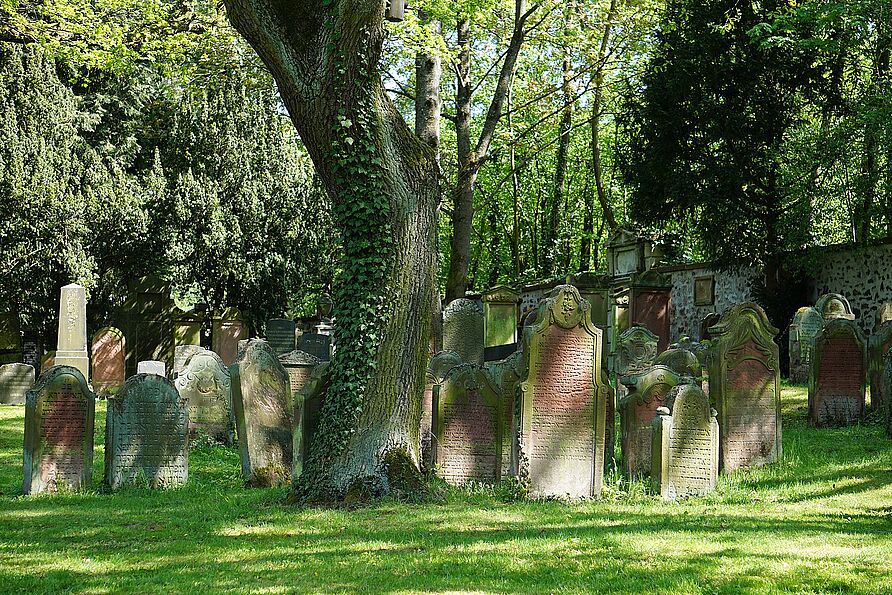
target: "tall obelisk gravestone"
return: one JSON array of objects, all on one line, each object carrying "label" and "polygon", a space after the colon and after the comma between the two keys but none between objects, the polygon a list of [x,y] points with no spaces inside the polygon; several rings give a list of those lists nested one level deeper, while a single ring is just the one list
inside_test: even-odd
[{"label": "tall obelisk gravestone", "polygon": [[90,368],[87,347],[86,322],[86,304],[85,287],[75,284],[64,286],[61,290],[57,348],[54,365],[67,365],[77,368],[89,382]]}]

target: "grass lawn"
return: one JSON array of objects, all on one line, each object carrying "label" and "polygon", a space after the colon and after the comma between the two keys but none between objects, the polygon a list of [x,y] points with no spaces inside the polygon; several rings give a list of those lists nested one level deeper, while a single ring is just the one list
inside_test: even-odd
[{"label": "grass lawn", "polygon": [[[414,505],[386,502],[358,511],[301,510],[281,505],[282,489],[242,489],[237,451],[216,446],[190,452],[190,482],[186,488],[167,492],[133,489],[115,494],[92,493],[21,497],[23,406],[0,406],[0,592],[294,592],[603,592],[892,592],[892,441],[884,437],[878,418],[849,429],[808,429],[805,388],[793,385],[784,389],[784,460],[777,465],[721,478],[717,492],[707,498],[665,504],[638,485],[609,477],[602,500],[572,504],[557,502],[502,502],[487,488],[448,491],[441,503]],[[94,484],[101,484],[104,401],[97,404]]]}]

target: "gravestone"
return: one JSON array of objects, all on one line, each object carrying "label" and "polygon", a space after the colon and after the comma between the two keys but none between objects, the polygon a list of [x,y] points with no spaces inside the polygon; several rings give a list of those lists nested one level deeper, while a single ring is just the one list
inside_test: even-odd
[{"label": "gravestone", "polygon": [[193,344],[187,345],[177,345],[174,350],[173,373],[173,377],[174,381],[186,369],[186,364],[191,357],[196,354],[205,351],[205,349],[199,345]]},{"label": "gravestone", "polygon": [[872,411],[882,411],[890,401],[890,385],[885,382],[884,367],[884,358],[892,346],[892,321],[884,323],[878,327],[868,340],[868,370]]},{"label": "gravestone", "polygon": [[877,328],[881,326],[886,322],[892,321],[892,302],[886,301],[888,302],[884,302],[878,307],[876,317],[876,326]]},{"label": "gravestone", "polygon": [[628,317],[629,324],[643,326],[659,337],[657,349],[661,352],[667,349],[671,325],[670,315],[672,310],[671,295],[672,284],[671,277],[650,270],[644,273],[632,275],[629,286]]},{"label": "gravestone", "polygon": [[507,286],[499,286],[488,291],[482,295],[484,322],[484,347],[495,347],[517,343],[518,307],[520,300],[520,294]]},{"label": "gravestone", "polygon": [[509,441],[513,401],[504,398],[485,370],[475,365],[463,364],[451,369],[443,380],[433,387],[434,435],[433,463],[439,468],[438,474],[451,485],[462,485],[471,481],[496,482],[508,473],[510,452]]},{"label": "gravestone", "polygon": [[719,425],[716,419],[717,412],[710,408],[709,399],[697,385],[684,384],[673,388],[669,398],[671,408],[660,408],[653,422],[652,463],[651,473],[663,499],[672,500],[693,496],[703,496],[715,489],[719,464]]},{"label": "gravestone", "polygon": [[278,355],[283,355],[295,350],[296,345],[295,340],[296,325],[293,320],[285,319],[271,319],[267,322],[266,331],[267,340],[274,352]]},{"label": "gravestone", "polygon": [[31,390],[35,382],[35,368],[29,365],[20,363],[13,363],[11,364],[0,365],[0,404],[13,405],[20,405],[25,403],[26,395],[29,390]]},{"label": "gravestone", "polygon": [[321,361],[330,361],[331,353],[331,336],[326,334],[306,333],[300,336],[298,343],[298,349],[315,357]]},{"label": "gravestone", "polygon": [[514,459],[518,474],[529,479],[531,493],[536,496],[590,497],[600,495],[605,453],[605,423],[608,389],[601,376],[602,331],[592,324],[588,305],[573,286],[563,285],[555,288],[541,306],[534,326],[526,330],[524,335],[519,432]]},{"label": "gravestone", "polygon": [[85,379],[89,379],[89,358],[87,352],[86,317],[86,302],[85,287],[75,284],[64,286],[61,290],[57,348],[55,358],[55,365],[65,365],[72,366],[80,370]]},{"label": "gravestone", "polygon": [[188,409],[189,431],[193,436],[200,428],[218,441],[232,443],[234,438],[234,424],[232,412],[231,384],[230,371],[217,354],[208,350],[200,350],[189,357],[174,382],[175,387],[181,397],[185,400]]},{"label": "gravestone", "polygon": [[621,377],[621,383],[628,388],[628,393],[619,400],[619,406],[621,425],[621,445],[624,470],[629,477],[649,474],[651,470],[652,423],[658,408],[666,406],[669,393],[676,386],[683,382],[685,378],[666,366],[656,365],[646,370]]},{"label": "gravestone", "polygon": [[770,324],[763,309],[752,302],[734,305],[722,315],[721,321],[710,329],[712,336],[709,360],[709,380],[710,398],[718,411],[718,422],[721,430],[720,459],[722,469],[727,472],[743,467],[757,466],[776,462],[782,454],[782,433],[780,411],[780,383],[779,348],[773,339],[779,331]]},{"label": "gravestone", "polygon": [[118,328],[106,327],[94,334],[91,348],[92,358],[91,366],[92,372],[91,381],[95,391],[98,395],[105,396],[114,391],[125,382],[125,339],[123,334]]},{"label": "gravestone", "polygon": [[633,326],[620,335],[617,344],[617,374],[621,376],[639,374],[652,366],[657,355],[657,349],[658,337],[642,326]]},{"label": "gravestone", "polygon": [[248,330],[237,309],[231,308],[225,311],[219,316],[214,318],[212,322],[212,350],[219,355],[226,365],[231,365],[237,358],[239,341],[248,337]]},{"label": "gravestone", "polygon": [[857,324],[850,320],[841,318],[830,320],[816,338],[813,361],[809,383],[809,423],[815,426],[849,425],[859,420],[863,416],[865,399],[865,370],[866,348],[863,334]]},{"label": "gravestone", "polygon": [[291,472],[293,431],[292,420],[292,402],[289,376],[266,341],[251,339],[236,363],[230,368],[232,384],[232,398],[240,451],[243,476],[248,485],[275,485],[284,481]]},{"label": "gravestone", "polygon": [[293,396],[294,409],[293,418],[294,428],[292,446],[292,481],[296,481],[302,473],[304,461],[313,442],[319,423],[320,415],[327,391],[330,385],[329,362],[321,362],[313,368],[308,377],[302,384],[300,391]]},{"label": "gravestone", "polygon": [[679,375],[695,378],[699,378],[702,374],[702,369],[700,360],[692,351],[678,347],[668,349],[657,356],[654,361],[654,365],[661,365],[669,368]]},{"label": "gravestone", "polygon": [[718,313],[713,312],[708,314],[701,320],[700,327],[700,341],[709,340],[712,338],[710,329],[720,321],[721,315]]},{"label": "gravestone", "polygon": [[22,361],[22,339],[19,322],[19,315],[15,312],[5,312],[0,314],[0,364],[9,363],[16,363]]},{"label": "gravestone", "polygon": [[810,373],[815,336],[823,329],[824,319],[818,310],[812,307],[803,307],[797,311],[789,328],[789,338],[790,378],[792,382],[802,383],[807,382]]},{"label": "gravestone", "polygon": [[821,296],[817,301],[815,307],[825,320],[840,319],[855,320],[855,316],[847,299],[840,294],[833,293],[829,293]]},{"label": "gravestone", "polygon": [[164,362],[158,361],[140,361],[137,365],[137,374],[154,374],[162,377],[166,375],[166,368]]},{"label": "gravestone", "polygon": [[23,336],[22,345],[22,362],[32,366],[36,370],[40,368],[41,358],[43,354],[42,347],[42,342],[38,333],[31,331],[26,331]]},{"label": "gravestone", "polygon": [[145,481],[151,488],[168,488],[183,485],[188,481],[188,414],[186,398],[181,396],[169,380],[155,374],[139,374],[128,379],[117,393],[108,398],[105,439],[105,484],[114,491],[126,485]]},{"label": "gravestone", "polygon": [[457,353],[464,363],[482,365],[484,361],[484,316],[483,309],[479,303],[474,300],[463,298],[452,300],[443,313],[443,350]]},{"label": "gravestone", "polygon": [[95,409],[95,400],[82,373],[76,368],[69,366],[54,366],[41,375],[33,389],[26,394],[24,444],[24,471],[23,494],[54,492],[60,488],[73,490],[90,488],[92,475],[93,437]]}]

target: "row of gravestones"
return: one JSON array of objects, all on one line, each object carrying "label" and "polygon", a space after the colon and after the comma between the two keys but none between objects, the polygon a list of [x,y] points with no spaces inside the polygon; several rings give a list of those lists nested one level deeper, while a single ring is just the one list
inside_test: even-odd
[{"label": "row of gravestones", "polygon": [[[105,482],[112,490],[134,482],[144,482],[153,487],[181,486],[188,478],[188,437],[200,428],[219,439],[232,442],[234,428],[238,438],[243,476],[249,485],[269,485],[279,483],[300,470],[304,448],[302,439],[307,419],[303,397],[292,400],[292,394],[301,395],[313,369],[321,362],[311,355],[296,350],[278,357],[264,340],[251,340],[241,351],[235,364],[228,369],[218,355],[206,349],[192,354],[173,383],[159,374],[141,373],[126,380],[118,392],[108,398],[105,437]],[[69,366],[55,366],[44,372],[26,398],[23,490],[25,494],[88,487],[91,481],[95,396],[79,369]]]},{"label": "row of gravestones", "polygon": [[[459,353],[441,352],[431,360],[433,459],[446,481],[458,484],[479,480],[491,481],[510,476],[525,477],[535,495],[585,497],[599,494],[605,453],[607,402],[613,398],[600,367],[602,332],[591,324],[588,305],[573,286],[559,286],[542,304],[533,322],[525,327],[521,351],[498,363],[468,363]],[[743,304],[731,309],[712,329],[714,338],[710,360],[715,412],[700,385],[700,363],[693,353],[675,348],[656,356],[657,337],[641,327],[630,329],[619,339],[619,360],[624,369],[623,383],[630,391],[621,401],[624,461],[629,473],[653,473],[666,497],[680,497],[712,489],[720,463],[725,470],[774,462],[781,454],[778,350],[772,339],[777,332],[757,305]]]}]

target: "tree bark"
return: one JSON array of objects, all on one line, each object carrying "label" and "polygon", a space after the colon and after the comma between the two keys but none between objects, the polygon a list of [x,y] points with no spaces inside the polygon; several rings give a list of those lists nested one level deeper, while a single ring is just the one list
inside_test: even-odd
[{"label": "tree bark", "polygon": [[[613,210],[609,202],[604,185],[599,136],[603,97],[604,75],[613,22],[616,16],[617,0],[611,0],[599,51],[592,104],[592,115],[590,123],[591,131],[591,149],[597,194],[603,215],[611,233],[617,228],[617,222]],[[584,222],[584,228],[593,229],[591,221]],[[590,216],[587,211],[586,217]]]},{"label": "tree bark", "polygon": [[[335,305],[337,350],[330,365],[330,383],[317,432],[298,487],[306,500],[342,497],[358,480],[385,494],[389,488],[382,460],[387,453],[401,448],[416,465],[420,457],[419,436],[421,404],[436,273],[436,217],[439,191],[435,152],[413,134],[390,101],[381,82],[378,65],[384,35],[383,4],[378,0],[324,3],[307,0],[225,0],[231,23],[250,43],[276,79],[283,101],[331,198],[344,250],[343,275],[337,280]],[[377,237],[362,231],[367,228],[384,231]]]}]

